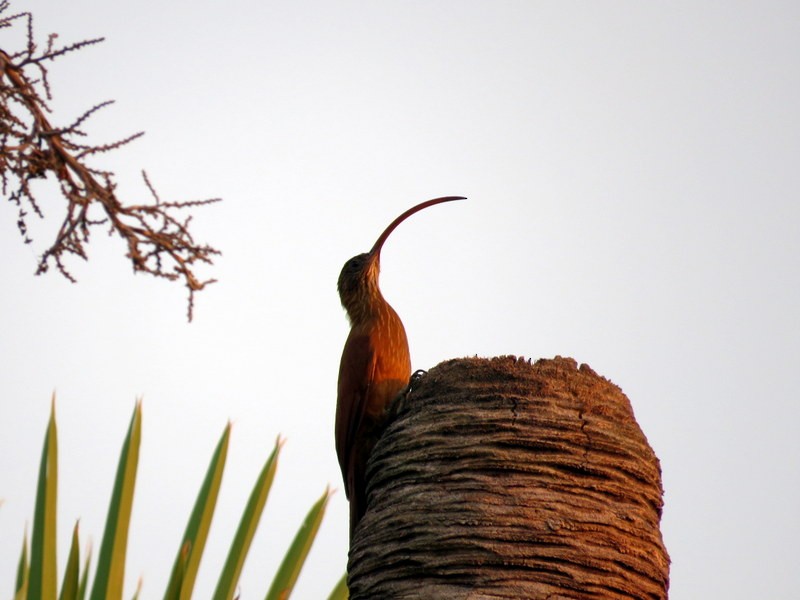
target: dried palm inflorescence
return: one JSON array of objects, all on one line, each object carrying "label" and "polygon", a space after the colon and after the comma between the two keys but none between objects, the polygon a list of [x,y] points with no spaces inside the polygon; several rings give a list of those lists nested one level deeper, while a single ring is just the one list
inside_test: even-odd
[{"label": "dried palm inflorescence", "polygon": [[220,199],[173,202],[162,202],[144,172],[143,179],[154,201],[143,204],[125,204],[117,196],[113,172],[91,167],[88,162],[93,156],[115,150],[141,136],[141,132],[109,144],[95,145],[80,142],[87,135],[81,128],[89,117],[113,102],[108,101],[95,105],[66,127],[53,127],[49,121],[51,94],[46,63],[64,55],[101,42],[103,38],[92,39],[65,46],[56,46],[57,35],[52,33],[41,51],[34,41],[31,13],[21,13],[3,17],[10,4],[4,0],[0,4],[0,29],[24,22],[27,28],[27,44],[23,50],[10,54],[0,48],[0,182],[4,196],[18,207],[17,225],[24,242],[31,243],[27,219],[31,212],[42,218],[44,213],[30,183],[35,179],[54,178],[66,202],[66,213],[54,241],[41,255],[36,274],[45,273],[52,264],[67,280],[76,281],[65,265],[65,258],[70,254],[87,260],[86,246],[94,226],[108,226],[110,234],[118,234],[127,243],[127,253],[134,270],[170,280],[182,280],[188,289],[188,316],[191,321],[195,293],[215,280],[199,280],[193,272],[198,263],[211,264],[218,250],[206,244],[197,243],[189,230],[191,216],[183,217],[176,216],[180,210],[216,202]]}]

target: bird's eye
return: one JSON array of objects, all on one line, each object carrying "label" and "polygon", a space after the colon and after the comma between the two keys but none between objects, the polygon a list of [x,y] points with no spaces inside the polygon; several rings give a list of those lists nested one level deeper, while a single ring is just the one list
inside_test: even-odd
[{"label": "bird's eye", "polygon": [[349,273],[356,273],[363,269],[364,262],[365,258],[363,255],[357,255],[346,262],[344,269]]}]

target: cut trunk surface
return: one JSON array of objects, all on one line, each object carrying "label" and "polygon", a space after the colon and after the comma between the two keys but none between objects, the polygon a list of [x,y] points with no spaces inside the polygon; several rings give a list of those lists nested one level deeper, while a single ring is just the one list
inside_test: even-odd
[{"label": "cut trunk surface", "polygon": [[635,420],[629,401],[618,387],[571,359],[538,360],[535,364],[511,356],[492,359],[461,359],[444,362],[413,382],[412,390],[401,400],[368,465],[368,508],[352,539],[348,569],[351,599],[437,598],[592,599],[605,598],[667,599],[669,560],[660,532],[662,492],[659,462]]}]

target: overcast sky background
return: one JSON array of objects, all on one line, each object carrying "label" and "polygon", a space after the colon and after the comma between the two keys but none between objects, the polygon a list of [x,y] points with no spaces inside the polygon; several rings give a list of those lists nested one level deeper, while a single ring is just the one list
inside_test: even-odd
[{"label": "overcast sky background", "polygon": [[[55,125],[66,125],[91,105],[113,97],[117,102],[86,125],[92,140],[101,144],[144,129],[146,137],[96,163],[117,171],[121,197],[137,203],[148,197],[138,172],[144,167],[165,201],[223,196],[225,202],[195,211],[194,233],[225,253],[206,274],[220,281],[197,297],[194,324],[185,323],[185,295],[178,285],[131,274],[122,242],[96,230],[87,264],[72,263],[77,286],[54,273],[34,278],[37,256],[50,241],[64,209],[57,193],[40,197],[47,220],[31,223],[34,246],[22,246],[13,205],[0,207],[0,499],[0,594],[9,598],[24,527],[32,518],[37,468],[52,395],[56,391],[60,442],[59,561],[63,570],[71,526],[80,517],[82,537],[99,543],[120,447],[137,397],[144,397],[144,431],[129,547],[126,598],[142,575],[144,599],[159,598],[211,453],[228,419],[234,424],[225,478],[196,596],[209,597],[254,479],[280,433],[287,438],[276,479],[241,581],[241,598],[260,598],[307,509],[331,483],[336,492],[297,588],[298,598],[324,598],[346,568],[347,510],[332,438],[337,369],[348,326],[334,286],[344,260],[368,249],[392,218],[416,202],[443,195],[468,195],[469,201],[438,206],[413,217],[395,232],[383,251],[381,287],[406,324],[415,370],[465,355],[573,356],[622,387],[661,462],[666,493],[662,529],[671,558],[671,599],[791,599],[800,587],[796,548],[800,530],[800,369],[800,4],[793,2],[268,2],[150,1],[132,2],[14,0],[10,12],[31,9],[39,41],[56,30],[64,43],[106,35],[106,43],[65,57],[50,66]],[[20,28],[0,31],[0,47],[11,52],[23,43]]]}]

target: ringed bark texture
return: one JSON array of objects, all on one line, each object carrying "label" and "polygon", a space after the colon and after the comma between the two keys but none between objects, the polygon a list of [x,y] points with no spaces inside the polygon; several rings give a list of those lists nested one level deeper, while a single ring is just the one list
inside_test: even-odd
[{"label": "ringed bark texture", "polygon": [[662,490],[659,462],[635,420],[629,401],[618,387],[572,359],[559,357],[534,363],[513,357],[461,359],[444,362],[414,382],[375,448],[367,468],[368,510],[354,533],[348,568],[351,599],[453,598],[464,599],[663,599],[667,598],[669,558],[660,533]]}]

